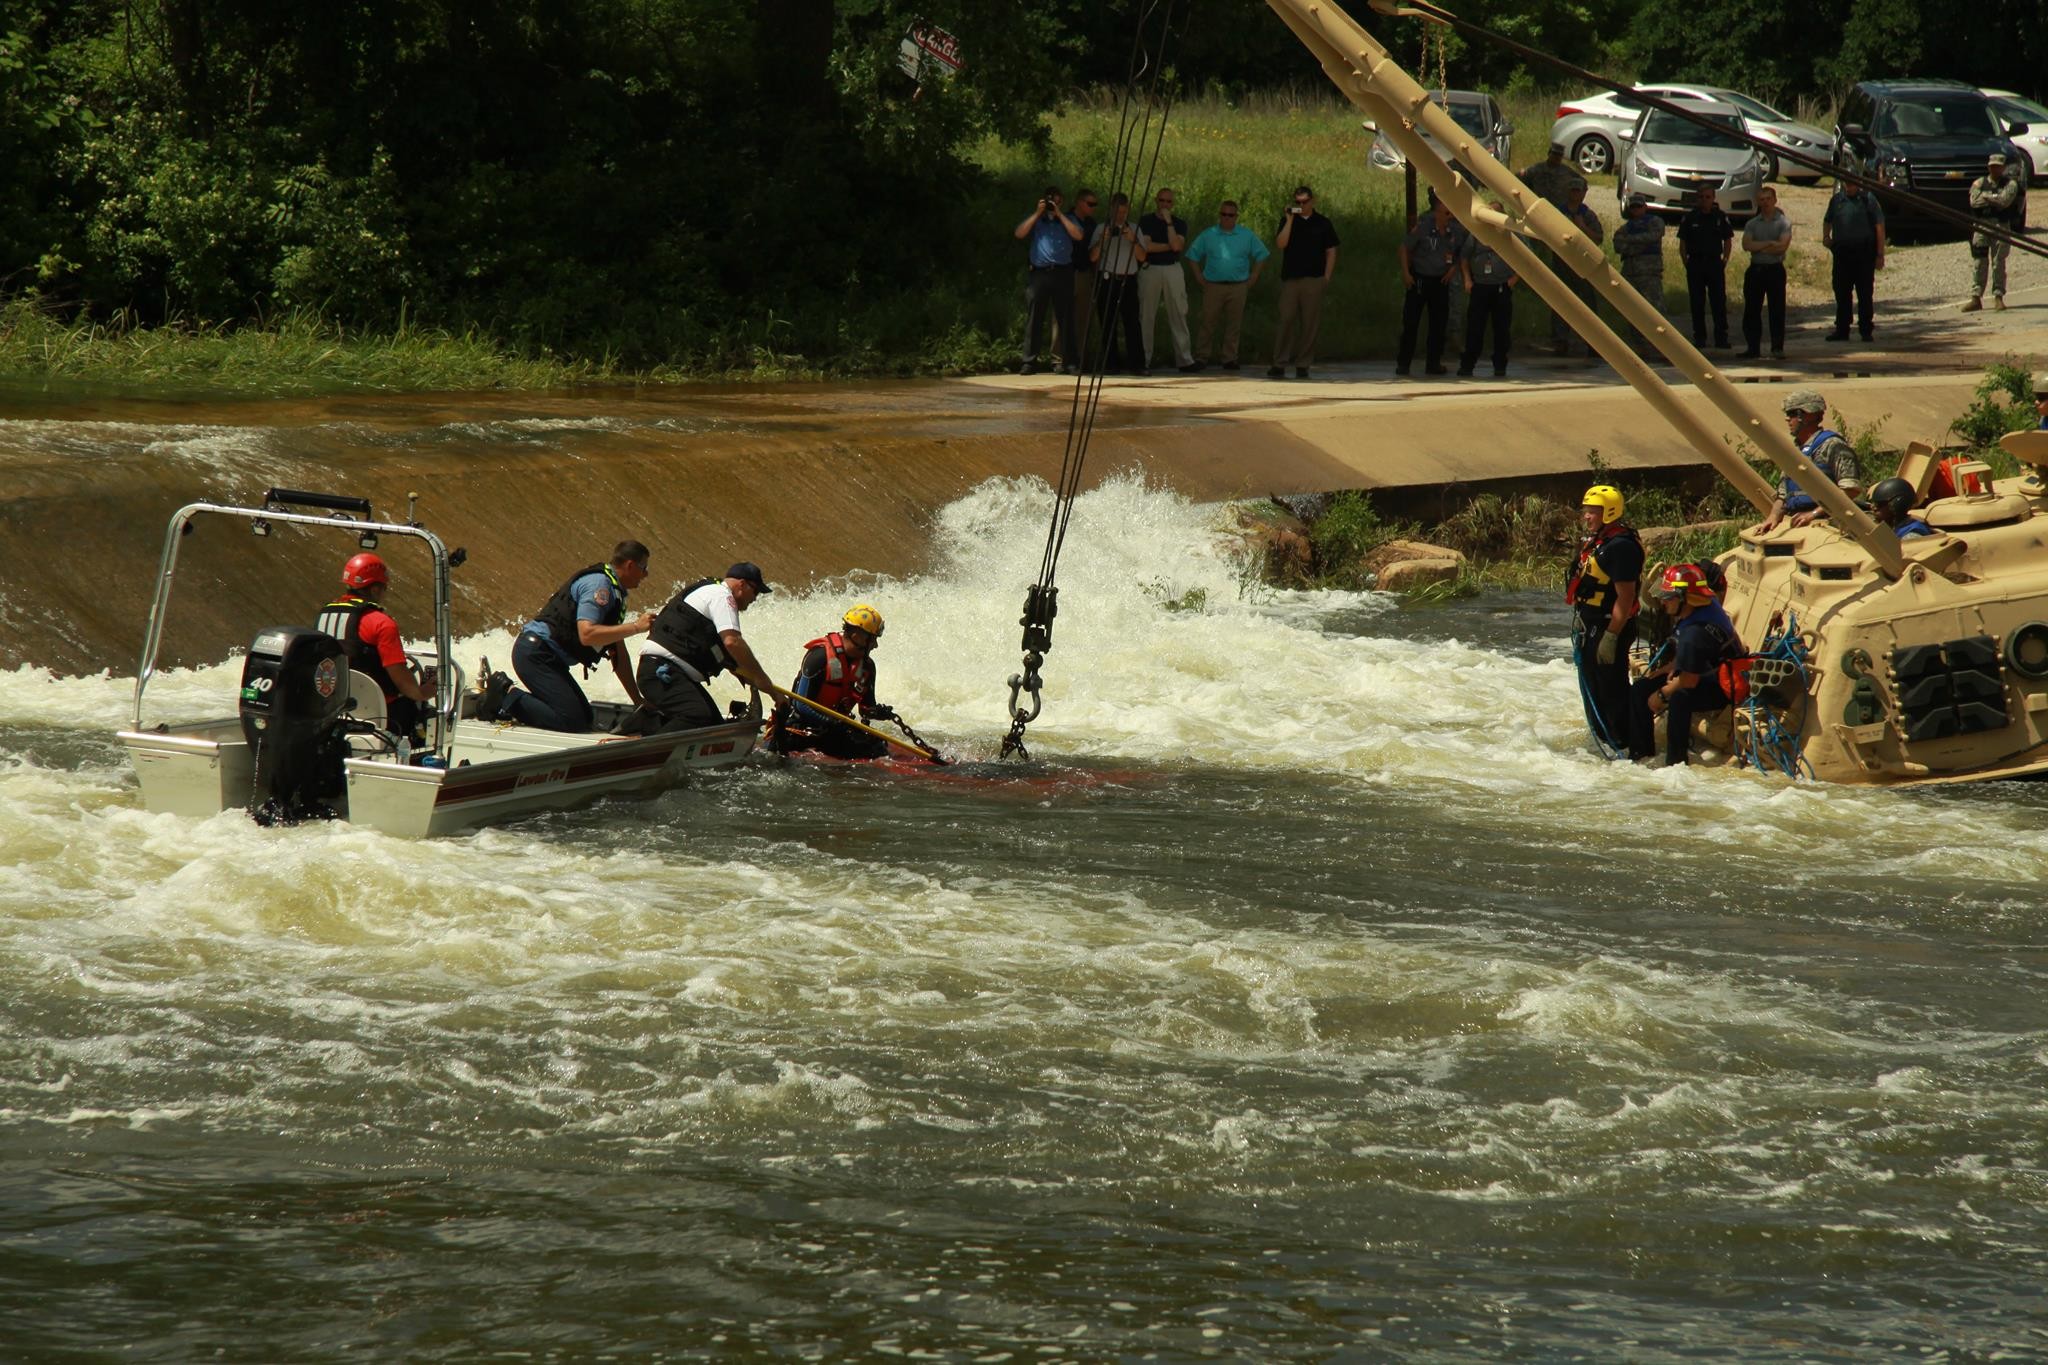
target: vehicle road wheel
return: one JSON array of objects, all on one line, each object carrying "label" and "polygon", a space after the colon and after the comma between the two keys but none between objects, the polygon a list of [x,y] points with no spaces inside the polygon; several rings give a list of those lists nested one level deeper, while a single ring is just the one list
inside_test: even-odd
[{"label": "vehicle road wheel", "polygon": [[1607,173],[1613,169],[1615,157],[1614,149],[1606,139],[1598,135],[1587,135],[1578,141],[1572,151],[1572,158],[1580,171],[1589,176]]},{"label": "vehicle road wheel", "polygon": [[1765,153],[1764,160],[1763,182],[1768,183],[1776,181],[1780,178],[1780,163],[1778,157],[1774,154]]}]

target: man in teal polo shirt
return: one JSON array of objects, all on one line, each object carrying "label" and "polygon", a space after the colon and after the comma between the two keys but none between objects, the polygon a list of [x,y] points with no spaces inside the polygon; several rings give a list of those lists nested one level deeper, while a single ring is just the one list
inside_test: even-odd
[{"label": "man in teal polo shirt", "polygon": [[1219,223],[1203,230],[1183,253],[1202,288],[1203,305],[1197,365],[1218,355],[1212,344],[1219,319],[1223,321],[1222,369],[1234,372],[1240,368],[1238,356],[1241,325],[1248,292],[1257,279],[1270,251],[1253,230],[1239,226],[1239,209],[1235,201],[1224,201],[1219,208]]}]

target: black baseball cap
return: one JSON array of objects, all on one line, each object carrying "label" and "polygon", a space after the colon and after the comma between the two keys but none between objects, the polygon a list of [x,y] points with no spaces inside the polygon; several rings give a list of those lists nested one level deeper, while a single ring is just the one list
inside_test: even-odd
[{"label": "black baseball cap", "polygon": [[762,594],[772,593],[772,589],[766,583],[761,570],[752,562],[739,562],[732,565],[726,572],[726,577],[752,583]]}]

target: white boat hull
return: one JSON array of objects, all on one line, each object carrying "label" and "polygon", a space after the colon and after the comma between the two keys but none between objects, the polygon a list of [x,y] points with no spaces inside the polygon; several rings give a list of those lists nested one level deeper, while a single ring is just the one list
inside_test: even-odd
[{"label": "white boat hull", "polygon": [[[457,725],[448,768],[415,766],[381,755],[349,758],[345,763],[346,790],[337,810],[339,818],[402,838],[434,837],[550,811],[572,809],[608,797],[645,798],[677,785],[690,772],[742,762],[754,748],[758,730],[752,720],[743,720],[714,726],[642,737],[558,733],[513,726],[492,728],[470,721]],[[252,805],[253,759],[236,717],[150,731],[121,731],[118,735],[135,765],[144,804],[149,811],[202,818]]]}]

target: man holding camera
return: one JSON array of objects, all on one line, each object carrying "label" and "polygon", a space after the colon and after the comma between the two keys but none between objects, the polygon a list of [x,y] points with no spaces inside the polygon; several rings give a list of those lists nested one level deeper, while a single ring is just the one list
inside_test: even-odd
[{"label": "man holding camera", "polygon": [[1200,368],[1195,362],[1189,339],[1187,295],[1181,257],[1187,245],[1188,222],[1174,214],[1175,191],[1169,187],[1159,190],[1155,197],[1155,212],[1141,220],[1139,227],[1147,248],[1144,270],[1139,275],[1139,301],[1145,362],[1151,364],[1156,317],[1161,303],[1165,304],[1176,366],[1181,373],[1194,373]]},{"label": "man holding camera", "polygon": [[1065,353],[1055,368],[1060,374],[1081,361],[1073,338],[1074,244],[1084,238],[1082,228],[1061,210],[1061,194],[1057,186],[1048,186],[1032,212],[1016,227],[1012,236],[1029,244],[1026,290],[1027,316],[1025,340],[1020,374],[1036,373],[1048,310],[1059,327]]},{"label": "man holding camera", "polygon": [[1097,271],[1097,313],[1101,316],[1106,348],[1105,372],[1116,372],[1128,365],[1134,375],[1148,374],[1139,315],[1138,274],[1147,257],[1146,240],[1131,221],[1129,197],[1121,191],[1111,195],[1109,218],[1095,228],[1088,253]]},{"label": "man holding camera", "polygon": [[1276,233],[1276,245],[1282,254],[1281,295],[1273,361],[1268,378],[1282,378],[1291,360],[1297,379],[1309,378],[1324,292],[1334,271],[1339,239],[1329,219],[1316,213],[1312,189],[1303,184],[1295,189],[1292,203]]}]

